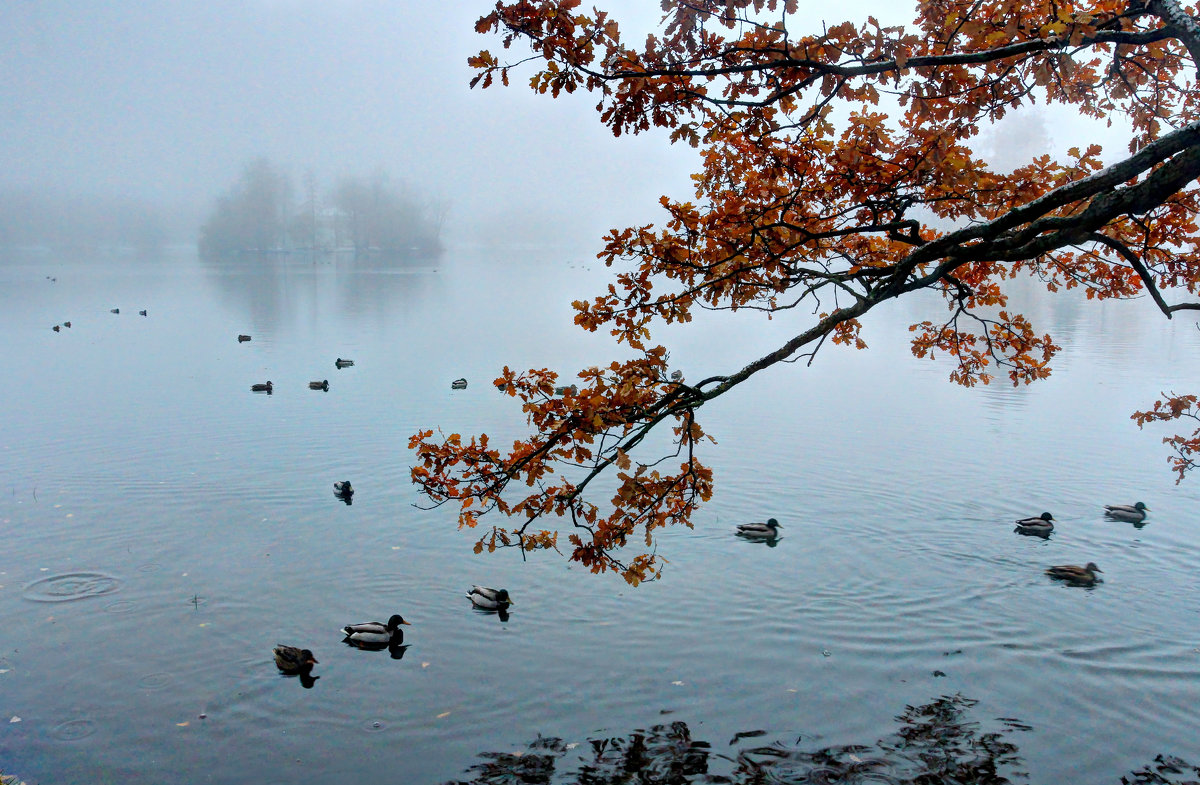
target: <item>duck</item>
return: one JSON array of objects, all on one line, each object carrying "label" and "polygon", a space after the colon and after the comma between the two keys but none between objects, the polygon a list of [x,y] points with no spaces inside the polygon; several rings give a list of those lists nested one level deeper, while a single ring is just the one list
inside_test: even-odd
[{"label": "duck", "polygon": [[1040,516],[1021,519],[1016,521],[1016,531],[1023,534],[1048,535],[1053,531],[1054,525],[1054,520],[1051,513],[1047,512],[1043,512]]},{"label": "duck", "polygon": [[578,395],[578,386],[573,384],[572,385],[562,386],[558,386],[554,388],[555,395],[561,396],[570,395]]},{"label": "duck", "polygon": [[251,386],[251,390],[254,392],[260,392],[273,393],[273,383],[269,380],[264,383],[256,383]]},{"label": "duck", "polygon": [[682,383],[684,379],[684,376],[681,370],[674,370],[670,375],[670,380],[677,384]]},{"label": "duck", "polygon": [[355,364],[353,360],[345,359],[338,357],[335,361],[335,367],[339,369],[352,366]]},{"label": "duck", "polygon": [[247,342],[252,340],[252,336],[244,334],[240,334],[236,337],[239,343],[243,342]]},{"label": "duck", "polygon": [[342,496],[351,496],[354,492],[350,481],[336,481],[333,485],[335,494]]},{"label": "duck", "polygon": [[69,328],[72,326],[70,321],[67,321],[63,322],[62,326]]},{"label": "duck", "polygon": [[288,675],[300,675],[309,673],[314,665],[319,663],[308,648],[303,649],[282,644],[278,644],[274,649],[274,659],[279,670]]},{"label": "duck", "polygon": [[112,308],[114,309],[110,309],[110,313],[115,314],[119,314],[119,308]]},{"label": "duck", "polygon": [[1054,579],[1065,581],[1073,585],[1088,586],[1093,586],[1098,579],[1095,574],[1101,571],[1094,562],[1089,562],[1083,567],[1072,565],[1059,565],[1050,567],[1045,570],[1045,574]]},{"label": "duck", "polygon": [[61,326],[59,325],[55,325],[51,328],[56,332],[60,332],[61,330]]},{"label": "duck", "polygon": [[143,316],[144,317],[148,315],[146,310],[139,310],[139,315]]},{"label": "duck", "polygon": [[452,389],[458,390],[467,388],[468,384],[467,380],[464,378],[460,378],[452,381]]},{"label": "duck", "polygon": [[309,381],[309,388],[313,390],[319,390],[328,391],[329,387],[328,380],[324,380],[320,381]]},{"label": "duck", "polygon": [[473,585],[466,595],[476,608],[487,610],[504,610],[513,603],[507,590]]},{"label": "duck", "polygon": [[757,522],[737,525],[736,535],[752,539],[775,539],[778,535],[778,529],[782,528],[778,521],[774,518],[769,518],[765,523]]},{"label": "duck", "polygon": [[1139,501],[1132,505],[1105,505],[1105,515],[1111,518],[1124,521],[1136,523],[1143,521],[1146,517],[1146,513],[1150,511],[1143,502]]},{"label": "duck", "polygon": [[393,614],[386,624],[376,621],[345,625],[341,630],[344,636],[343,642],[356,644],[377,645],[383,646],[403,643],[403,631],[399,628],[403,625],[411,626],[400,614]]}]

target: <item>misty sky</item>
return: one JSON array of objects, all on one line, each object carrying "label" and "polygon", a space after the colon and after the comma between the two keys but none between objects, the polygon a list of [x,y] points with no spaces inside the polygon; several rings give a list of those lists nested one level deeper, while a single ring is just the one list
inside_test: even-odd
[{"label": "misty sky", "polygon": [[[552,100],[519,87],[470,91],[466,57],[484,47],[500,52],[498,39],[475,34],[472,25],[492,2],[414,2],[410,0],[292,0],[97,2],[90,0],[5,0],[0,6],[0,148],[5,152],[0,187],[45,187],[74,193],[135,195],[169,208],[204,206],[232,183],[246,161],[263,154],[297,175],[310,166],[325,185],[344,173],[368,174],[377,167],[449,201],[452,210],[448,241],[560,242],[582,236],[591,241],[610,226],[656,220],[658,195],[689,196],[694,151],[666,144],[664,133],[615,140],[591,111],[596,98],[581,94]],[[658,18],[658,0],[608,2],[625,29],[646,31]],[[837,8],[838,17],[862,20],[871,2]],[[1039,147],[1027,134],[1020,145]]]}]

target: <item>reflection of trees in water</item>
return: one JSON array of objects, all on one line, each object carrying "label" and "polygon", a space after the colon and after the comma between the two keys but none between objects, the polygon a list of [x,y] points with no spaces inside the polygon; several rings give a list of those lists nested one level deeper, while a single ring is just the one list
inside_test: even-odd
[{"label": "reflection of trees in water", "polygon": [[[943,696],[923,706],[909,706],[896,719],[900,726],[893,735],[870,746],[848,745],[808,751],[779,742],[755,746],[750,740],[766,735],[763,731],[740,732],[729,742],[730,753],[714,752],[710,743],[693,739],[686,723],[676,722],[631,732],[627,736],[590,739],[583,744],[570,744],[556,737],[540,737],[518,752],[484,752],[481,761],[466,771],[470,778],[452,785],[671,785],[789,783],[892,783],[908,785],[998,785],[1027,781],[1027,773],[1018,770],[1022,762],[1010,733],[1031,729],[1016,719],[1000,718],[995,729],[985,730],[965,715],[977,702],[959,695]],[[1151,765],[1120,779],[1126,785],[1178,785],[1193,781],[1200,770],[1175,758],[1159,756]]]},{"label": "reflection of trees in water", "polygon": [[292,323],[299,315],[307,324],[324,303],[334,317],[344,322],[377,321],[393,317],[401,305],[414,307],[427,299],[435,279],[436,259],[413,259],[377,254],[355,258],[352,254],[292,254],[235,261],[200,259],[222,300],[240,313],[245,324],[274,331],[281,325]]}]

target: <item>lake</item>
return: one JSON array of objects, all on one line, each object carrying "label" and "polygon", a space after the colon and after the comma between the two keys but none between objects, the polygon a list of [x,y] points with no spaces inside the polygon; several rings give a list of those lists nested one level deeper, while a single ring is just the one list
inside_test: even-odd
[{"label": "lake", "polygon": [[[1166,391],[1197,391],[1200,334],[1192,317],[1167,321],[1145,300],[1103,304],[1021,288],[1020,307],[1063,346],[1052,377],[1031,387],[959,388],[946,381],[949,365],[911,357],[907,325],[946,314],[939,301],[919,298],[874,312],[865,323],[866,352],[826,346],[814,363],[777,366],[699,413],[717,443],[701,453],[716,473],[716,493],[691,529],[665,533],[657,549],[668,561],[661,580],[633,588],[550,555],[474,554],[451,508],[422,509],[409,477],[408,437],[424,426],[509,440],[523,433],[520,407],[490,385],[502,367],[549,367],[565,374],[611,359],[612,341],[574,328],[569,301],[601,292],[609,274],[586,249],[456,249],[435,260],[402,263],[294,258],[203,264],[185,249],[142,260],[102,254],[11,254],[0,263],[0,342],[6,374],[0,452],[0,770],[37,783],[154,782],[562,782],[591,765],[594,782],[615,782],[630,760],[663,763],[657,782],[745,782],[758,760],[778,783],[830,761],[811,753],[838,748],[841,762],[880,758],[880,768],[817,781],[898,781],[880,741],[896,737],[899,714],[956,695],[963,720],[1014,744],[1006,775],[1034,782],[1114,782],[1162,754],[1200,761],[1200,532],[1196,515],[1200,478],[1175,485],[1161,440],[1172,428],[1139,430],[1128,416]],[[693,379],[734,370],[799,330],[787,313],[770,322],[744,311],[661,332],[673,365]],[[340,626],[401,613],[410,623],[400,658],[342,645]],[[319,662],[309,688],[275,669],[271,647],[280,642],[311,648]],[[508,619],[473,610],[463,594],[473,583],[508,587],[515,601]],[[1093,589],[1063,586],[1042,574],[1049,564],[1098,563],[1105,579]],[[732,536],[735,524],[771,516],[784,525],[777,543],[748,543]],[[1143,527],[1104,519],[1102,504],[1142,501],[1153,510]],[[1059,523],[1049,540],[1014,534],[1012,521],[1049,510]],[[333,497],[337,480],[354,482],[353,505]],[[273,395],[253,394],[249,386],[270,379]]]}]

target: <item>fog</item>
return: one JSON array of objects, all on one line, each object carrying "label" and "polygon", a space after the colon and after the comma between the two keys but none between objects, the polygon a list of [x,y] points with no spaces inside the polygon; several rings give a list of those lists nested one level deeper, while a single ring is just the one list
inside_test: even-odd
[{"label": "fog", "polygon": [[[695,165],[694,151],[668,145],[663,134],[615,140],[592,111],[596,99],[582,94],[555,99],[534,95],[522,84],[506,89],[470,90],[466,58],[484,48],[500,51],[499,40],[474,33],[474,20],[491,8],[491,2],[311,2],[305,0],[115,3],[17,0],[0,4],[0,145],[6,160],[0,172],[0,192],[23,191],[146,203],[195,227],[214,198],[230,186],[248,161],[264,155],[298,179],[308,168],[327,187],[341,176],[385,169],[391,176],[450,204],[446,243],[558,243],[597,238],[610,226],[653,219],[659,194],[689,194],[687,174]],[[639,19],[643,26],[657,20],[657,3],[624,3],[656,14]]]},{"label": "fog", "polygon": [[[162,233],[194,241],[196,228],[218,194],[228,189],[249,161],[264,156],[297,181],[309,169],[325,189],[341,178],[385,170],[393,179],[448,205],[445,244],[595,244],[608,227],[658,220],[658,196],[691,197],[689,174],[698,164],[693,149],[669,145],[663,132],[616,139],[597,120],[594,97],[583,93],[552,99],[532,93],[523,82],[532,69],[523,70],[510,88],[470,89],[466,58],[484,48],[500,53],[499,38],[475,34],[474,21],[493,6],[491,2],[430,3],[407,0],[266,0],[199,2],[160,0],[134,4],[73,0],[13,0],[0,4],[0,149],[6,151],[0,186],[8,204],[107,200],[138,216],[153,207]],[[1057,112],[1052,140],[1041,119],[1009,117],[1022,133],[986,134],[979,143],[1013,166],[1037,152],[1038,142],[1060,150],[1085,140],[1070,132],[1072,111]],[[862,0],[830,11],[814,2],[799,16],[812,26],[875,14],[885,23],[904,22],[913,12],[907,7]],[[602,3],[620,20],[627,40],[640,41],[659,19],[658,2],[625,0]],[[90,213],[107,214],[92,203]]]}]

